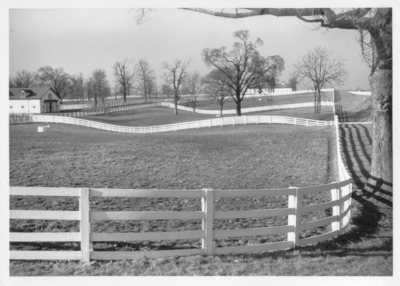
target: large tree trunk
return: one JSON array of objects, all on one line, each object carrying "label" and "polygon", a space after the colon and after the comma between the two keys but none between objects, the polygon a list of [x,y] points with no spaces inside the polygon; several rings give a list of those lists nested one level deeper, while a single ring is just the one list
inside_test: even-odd
[{"label": "large tree trunk", "polygon": [[241,102],[239,99],[236,103],[236,116],[240,116],[242,115],[241,112]]},{"label": "large tree trunk", "polygon": [[370,75],[370,82],[372,93],[372,111],[373,131],[373,135],[371,171],[371,178],[375,180],[379,179],[383,180],[382,183],[391,185],[393,178],[393,162],[392,139],[392,69],[378,69],[374,73]]},{"label": "large tree trunk", "polygon": [[235,93],[236,98],[235,103],[236,101],[236,116],[240,116],[242,115],[241,112],[241,102],[240,93],[239,91],[235,91],[236,95]]},{"label": "large tree trunk", "polygon": [[372,154],[370,178],[370,184],[375,185],[377,189],[392,191],[393,173],[392,118],[392,37],[381,31],[372,30],[370,33],[375,45],[375,64],[372,68],[371,76],[369,77],[371,89],[373,133]]},{"label": "large tree trunk", "polygon": [[175,94],[174,101],[174,114],[177,115],[178,113],[177,102],[178,100],[176,95]]}]

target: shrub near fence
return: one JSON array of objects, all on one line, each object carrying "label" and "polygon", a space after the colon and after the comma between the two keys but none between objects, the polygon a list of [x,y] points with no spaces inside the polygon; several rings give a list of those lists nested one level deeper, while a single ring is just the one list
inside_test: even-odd
[{"label": "shrub near fence", "polygon": [[[10,210],[10,219],[57,220],[75,220],[80,221],[80,232],[54,233],[10,233],[10,242],[81,242],[81,251],[10,251],[10,259],[34,260],[38,259],[69,260],[80,260],[87,263],[90,259],[105,260],[134,259],[145,256],[150,258],[172,256],[181,256],[201,254],[211,255],[216,254],[243,253],[289,249],[330,239],[346,231],[349,226],[351,212],[352,180],[342,160],[340,140],[337,115],[335,116],[335,125],[337,149],[338,175],[338,182],[329,184],[309,187],[293,187],[286,189],[262,190],[214,190],[210,189],[196,190],[159,190],[75,188],[10,187],[10,195],[29,196],[70,196],[79,197],[80,204],[79,211],[50,211]],[[89,205],[89,199],[95,197],[175,198],[200,198],[202,203],[202,210],[186,212],[176,211],[133,211],[107,212],[91,211]],[[94,221],[109,220],[171,220],[174,219],[183,220],[202,219],[202,229],[197,231],[130,233],[90,233],[90,223]],[[164,240],[175,240],[177,239],[201,239],[202,243],[201,249],[191,249],[156,251],[138,251],[122,252],[92,251],[91,242],[118,241]],[[288,208],[239,211],[214,211],[214,201],[219,198],[236,197],[268,197],[270,196],[288,196]],[[260,228],[225,230],[217,230],[212,226],[215,219],[260,218],[266,218],[274,216],[288,216],[288,225]],[[214,239],[230,237],[266,235],[287,234],[287,241],[232,247],[214,247]],[[320,192],[331,192],[331,201],[319,204],[309,205],[303,205],[303,196]],[[302,222],[300,218],[304,214],[332,208],[332,215],[326,218],[309,222]],[[319,227],[330,224],[331,230],[327,233],[306,238],[300,238],[299,232]]]}]

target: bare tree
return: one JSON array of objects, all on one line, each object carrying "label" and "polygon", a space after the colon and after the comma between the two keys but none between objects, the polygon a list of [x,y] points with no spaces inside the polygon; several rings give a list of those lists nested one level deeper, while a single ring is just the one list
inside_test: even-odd
[{"label": "bare tree", "polygon": [[[359,31],[361,40],[361,48],[363,52],[369,50],[370,54],[366,55],[369,60],[371,71],[369,78],[372,94],[373,140],[371,170],[371,177],[373,186],[377,182],[387,190],[392,190],[393,172],[393,137],[392,118],[393,106],[392,101],[393,87],[392,24],[392,8],[372,8],[364,7],[362,8],[341,9],[321,8],[303,8],[299,9],[287,8],[263,8],[235,9],[232,13],[223,11],[216,11],[199,8],[183,8],[188,10],[225,18],[236,19],[251,17],[267,16],[286,17],[296,17],[300,20],[309,23],[313,23],[318,26],[330,29],[334,28]],[[370,40],[364,41],[366,33],[370,38]],[[372,49],[364,49],[369,45]]]},{"label": "bare tree", "polygon": [[300,60],[296,65],[295,63],[296,72],[303,78],[309,79],[314,90],[315,98],[315,113],[320,113],[321,109],[321,89],[330,84],[335,84],[342,85],[347,75],[344,62],[346,61],[340,56],[334,56],[332,51],[320,46],[318,46],[311,50],[304,56]]},{"label": "bare tree", "polygon": [[95,107],[97,107],[98,102],[98,98],[102,100],[103,104],[105,103],[105,98],[111,94],[111,90],[107,78],[105,71],[101,69],[97,69],[93,71],[91,84],[92,82],[93,86],[93,89],[95,101]]},{"label": "bare tree", "polygon": [[233,36],[239,40],[239,42],[235,42],[232,50],[228,52],[225,47],[218,49],[203,49],[202,55],[203,59],[207,66],[216,68],[226,75],[225,82],[230,88],[231,97],[232,97],[236,104],[236,115],[241,117],[241,103],[246,93],[247,89],[255,85],[260,79],[265,77],[268,72],[281,72],[284,68],[284,61],[280,56],[262,57],[257,50],[263,43],[259,37],[255,43],[249,42],[249,31],[243,30],[245,31],[236,31]]},{"label": "bare tree", "polygon": [[113,67],[114,71],[114,75],[116,79],[120,85],[123,96],[123,101],[126,102],[126,98],[129,93],[130,89],[132,86],[134,82],[134,73],[128,71],[130,63],[131,62],[127,59],[123,60],[125,61],[120,62],[116,62]]},{"label": "bare tree", "polygon": [[225,103],[230,97],[230,90],[229,92],[230,87],[226,84],[226,75],[219,70],[217,69],[213,69],[204,79],[205,89],[207,93],[211,95],[218,103],[220,106],[220,115],[222,118],[223,114],[223,107]]},{"label": "bare tree", "polygon": [[184,82],[184,86],[185,90],[189,93],[192,99],[190,103],[193,109],[193,113],[195,113],[195,111],[197,104],[197,99],[203,91],[204,90],[204,86],[202,77],[200,73],[201,72],[196,71],[192,73],[189,73]]},{"label": "bare tree", "polygon": [[18,71],[16,75],[12,78],[11,79],[13,83],[13,87],[24,88],[29,88],[38,87],[38,80],[37,73],[35,72],[31,72],[24,70],[20,71]]},{"label": "bare tree", "polygon": [[115,100],[117,100],[118,96],[123,94],[122,89],[118,81],[116,81],[112,89],[112,92],[114,95]]},{"label": "bare tree", "polygon": [[141,58],[135,66],[135,74],[137,78],[138,82],[136,88],[139,92],[139,93],[145,97],[145,102],[147,102],[147,96],[149,96],[151,92],[152,87],[152,83],[155,78],[154,74],[154,70],[152,69],[147,61]]},{"label": "bare tree", "polygon": [[82,73],[78,74],[80,75],[72,75],[70,78],[70,87],[69,98],[75,99],[79,102],[80,101],[84,101],[85,88],[84,85],[85,81]]},{"label": "bare tree", "polygon": [[175,61],[171,63],[165,62],[162,63],[163,68],[168,72],[164,74],[164,79],[168,86],[172,86],[174,94],[174,103],[175,107],[174,110],[174,114],[178,114],[177,104],[181,97],[181,86],[187,74],[186,69],[190,63],[190,60],[186,61],[183,61],[179,59],[176,59]]},{"label": "bare tree", "polygon": [[70,77],[62,68],[58,68],[54,69],[49,66],[39,68],[37,73],[39,82],[42,86],[46,86],[52,88],[55,94],[60,97],[61,101],[67,96],[69,89],[70,81]]},{"label": "bare tree", "polygon": [[297,72],[292,72],[290,75],[290,76],[289,80],[288,85],[291,89],[292,87],[292,91],[296,91],[297,89],[297,85],[299,82],[299,76]]},{"label": "bare tree", "polygon": [[163,93],[164,97],[165,97],[165,96],[169,98],[172,95],[174,95],[174,92],[172,88],[167,84],[162,84],[161,87],[161,89]]}]

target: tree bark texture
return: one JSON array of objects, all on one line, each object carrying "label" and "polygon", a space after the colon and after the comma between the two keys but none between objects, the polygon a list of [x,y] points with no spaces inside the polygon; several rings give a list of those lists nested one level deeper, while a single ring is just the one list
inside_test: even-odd
[{"label": "tree bark texture", "polygon": [[370,33],[374,43],[375,49],[374,53],[375,63],[369,78],[372,94],[371,93],[372,109],[373,133],[371,168],[370,175],[370,182],[375,181],[375,186],[383,190],[392,191],[393,173],[393,150],[392,141],[393,137],[392,114],[392,84],[393,80],[392,73],[392,37],[381,30],[371,30]]}]

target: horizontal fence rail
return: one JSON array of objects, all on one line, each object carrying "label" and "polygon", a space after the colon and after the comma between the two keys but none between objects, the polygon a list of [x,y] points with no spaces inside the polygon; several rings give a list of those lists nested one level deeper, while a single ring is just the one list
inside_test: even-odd
[{"label": "horizontal fence rail", "polygon": [[[349,225],[351,190],[352,181],[347,179],[346,181],[317,186],[309,187],[268,190],[214,190],[210,189],[196,190],[136,190],[114,189],[84,188],[79,189],[67,188],[32,187],[10,187],[10,195],[37,196],[68,196],[79,197],[80,203],[79,211],[40,211],[10,210],[10,219],[80,220],[80,232],[54,233],[37,232],[31,233],[10,232],[10,242],[57,242],[68,241],[81,243],[81,251],[10,251],[10,259],[33,260],[39,259],[76,260],[87,262],[92,259],[103,260],[133,259],[146,256],[150,258],[173,256],[182,256],[200,254],[212,255],[217,254],[242,253],[289,249],[326,240],[343,233]],[[89,205],[89,199],[96,197],[106,197],[181,198],[201,198],[202,206],[202,211],[91,211]],[[141,220],[191,220],[198,219],[203,221],[201,230],[161,232],[127,233],[90,233],[90,223],[96,221]],[[105,252],[92,250],[92,242],[119,241],[172,240],[179,239],[198,239],[202,241],[202,249],[156,251]],[[288,208],[238,211],[218,211],[214,209],[215,200],[221,197],[245,197],[246,193],[250,197],[288,196]],[[213,227],[215,219],[262,218],[268,218],[275,216],[288,216],[288,225],[246,229],[218,230]],[[232,237],[272,235],[287,234],[287,241],[241,246],[217,247],[213,244],[215,239]],[[318,191],[331,191],[331,202],[303,206],[303,196]],[[305,213],[323,210],[330,208],[334,210],[330,217],[310,222],[301,223],[300,216]],[[327,225],[331,225],[331,231],[325,234],[306,238],[298,238],[301,231]]]},{"label": "horizontal fence rail", "polygon": [[65,105],[61,104],[60,106],[60,110],[66,110],[77,109],[92,108],[93,106],[92,102],[87,104],[63,104]]},{"label": "horizontal fence rail", "polygon": [[58,116],[48,115],[34,115],[29,117],[29,122],[27,118],[25,123],[39,122],[52,123],[61,123],[87,127],[112,132],[135,134],[142,134],[166,132],[211,127],[216,127],[242,125],[253,124],[286,124],[304,126],[332,126],[335,121],[323,121],[310,119],[296,118],[291,117],[262,115],[258,116],[223,117],[204,120],[172,124],[155,126],[138,127],[122,126],[113,125],[99,122],[76,118]]},{"label": "horizontal fence rail", "polygon": [[125,102],[107,103],[106,106],[109,107],[115,107],[127,105],[141,104],[150,103],[162,102],[169,101],[173,101],[173,99],[149,99],[145,100],[133,100]]},{"label": "horizontal fence rail", "polygon": [[[279,105],[274,105],[257,107],[249,108],[242,108],[241,111],[243,113],[248,113],[266,111],[274,110],[289,109],[309,107],[312,107],[316,104],[313,102],[306,102],[304,103],[289,104]],[[201,114],[218,115],[220,114],[220,110],[211,110],[199,109],[195,108],[195,113]],[[231,109],[229,110],[223,110],[222,113],[224,115],[229,115],[236,114],[236,109]],[[186,111],[193,112],[193,108],[179,105],[176,107],[180,110]],[[166,107],[174,108],[174,104],[166,102],[160,102],[159,105]],[[321,106],[334,106],[334,103],[329,101],[321,102]]]}]

